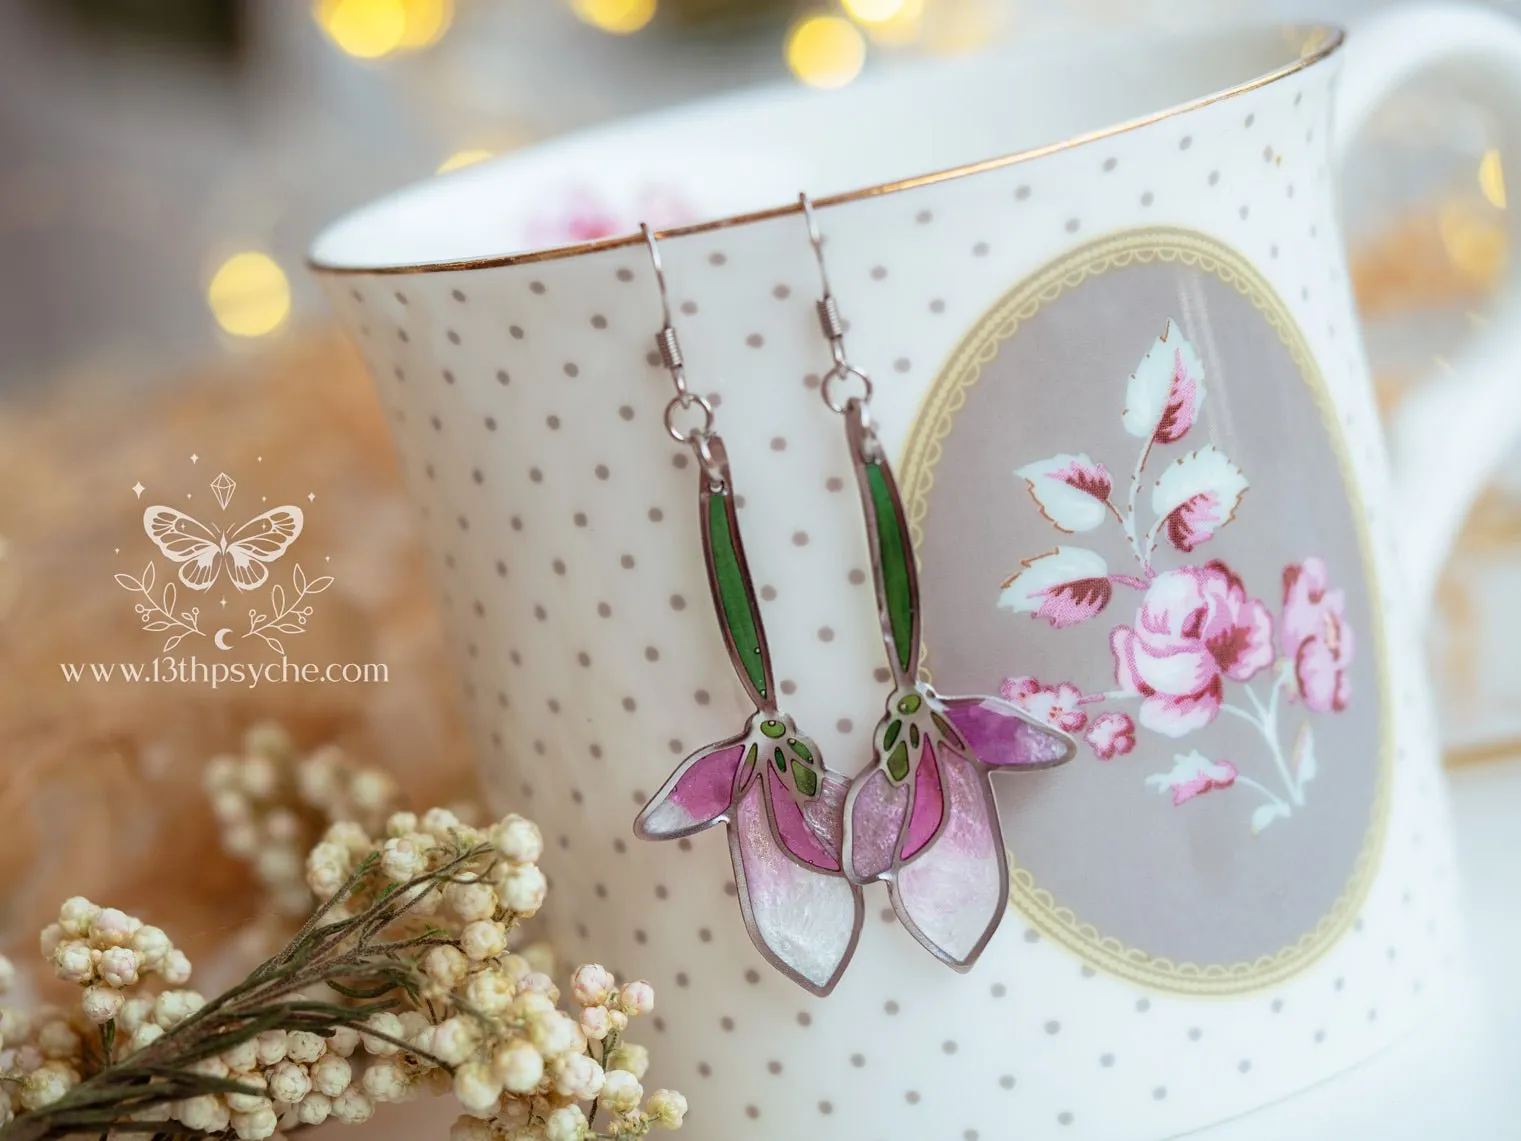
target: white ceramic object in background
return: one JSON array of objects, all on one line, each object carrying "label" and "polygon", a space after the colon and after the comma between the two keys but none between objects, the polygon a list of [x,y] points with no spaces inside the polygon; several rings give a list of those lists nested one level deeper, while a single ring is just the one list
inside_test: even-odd
[{"label": "white ceramic object in background", "polygon": [[[338,224],[316,242],[312,259],[374,372],[426,530],[491,791],[545,826],[558,903],[548,920],[568,960],[596,954],[657,984],[659,1082],[687,1090],[700,1137],[1159,1139],[1247,1111],[1355,1064],[1405,1029],[1460,965],[1442,788],[1417,637],[1431,580],[1464,507],[1521,418],[1517,322],[1501,320],[1465,370],[1397,419],[1391,485],[1335,220],[1334,152],[1393,85],[1423,66],[1456,64],[1521,117],[1521,30],[1499,17],[1457,7],[1394,12],[1350,33],[1247,31],[959,63],[831,94],[750,94],[567,140],[403,192]],[[872,888],[859,952],[832,997],[816,1000],[768,969],[741,925],[721,835],[636,845],[631,818],[688,749],[734,732],[747,713],[711,612],[698,543],[695,468],[660,426],[670,381],[651,354],[661,304],[635,235],[570,249],[514,254],[555,195],[579,178],[616,200],[667,187],[705,218],[662,241],[691,382],[717,404],[782,692],[838,772],[862,768],[885,693],[866,548],[840,431],[816,390],[829,358],[812,310],[818,278],[794,195],[814,194],[853,360],[877,378],[874,410],[903,485],[921,563],[927,668],[949,692],[1005,692],[1084,738],[1079,759],[999,789],[1014,908],[971,974],[953,974],[920,950]],[[1152,428],[1145,356],[1166,330],[1175,407]]]}]

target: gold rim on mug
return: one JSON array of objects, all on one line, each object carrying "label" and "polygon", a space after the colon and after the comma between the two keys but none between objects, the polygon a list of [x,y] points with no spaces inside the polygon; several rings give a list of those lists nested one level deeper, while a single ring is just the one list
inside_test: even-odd
[{"label": "gold rim on mug", "polygon": [[[1261,88],[1295,74],[1335,53],[1346,41],[1345,29],[1334,25],[1317,25],[1307,28],[1285,27],[1285,38],[1300,45],[1298,58],[1280,68],[1231,87],[1137,118],[1044,145],[956,167],[813,199],[814,208],[821,209],[949,181],[1028,161],[1118,135]],[[309,256],[305,263],[312,272],[340,275],[403,275],[494,268],[555,260],[637,245],[645,240],[640,232],[636,232],[619,236],[525,252],[445,261],[369,267],[333,264]],[[656,239],[668,239],[755,223],[801,212],[801,206],[794,200],[786,205],[655,231]]]}]

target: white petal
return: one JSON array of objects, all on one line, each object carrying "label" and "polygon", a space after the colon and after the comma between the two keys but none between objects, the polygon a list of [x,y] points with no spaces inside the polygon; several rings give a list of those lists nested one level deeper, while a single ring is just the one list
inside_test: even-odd
[{"label": "white petal", "polygon": [[1285,805],[1276,801],[1260,805],[1252,814],[1250,825],[1253,834],[1258,834],[1267,827],[1275,820],[1290,816],[1290,809]]},{"label": "white petal", "polygon": [[1104,578],[1108,576],[1107,564],[1099,554],[1086,548],[1063,546],[1025,562],[1024,567],[1004,584],[998,603],[999,607],[1019,613],[1034,613],[1042,607],[1051,591],[1072,582]]},{"label": "white petal", "polygon": [[1218,505],[1218,514],[1223,524],[1235,510],[1249,484],[1241,470],[1222,452],[1213,445],[1207,445],[1180,458],[1165,469],[1153,488],[1151,507],[1156,517],[1164,517],[1197,496],[1212,495]]}]

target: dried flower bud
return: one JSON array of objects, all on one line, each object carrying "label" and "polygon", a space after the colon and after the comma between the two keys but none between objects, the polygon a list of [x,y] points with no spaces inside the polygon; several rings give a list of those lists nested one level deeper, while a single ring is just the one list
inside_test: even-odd
[{"label": "dried flower bud", "polygon": [[402,883],[422,874],[427,869],[428,851],[432,846],[422,835],[412,835],[386,840],[381,853],[381,869],[392,882]]},{"label": "dried flower bud", "polygon": [[469,1058],[475,1049],[480,1035],[473,1021],[455,1015],[434,1026],[431,1052],[444,1063],[457,1066]]},{"label": "dried flower bud", "polygon": [[111,947],[124,947],[129,943],[132,936],[142,925],[140,921],[115,908],[103,908],[98,910],[89,923],[88,937],[92,946],[99,949]]},{"label": "dried flower bud", "polygon": [[335,1028],[334,1033],[327,1038],[327,1053],[346,1058],[352,1055],[359,1045],[359,1033],[351,1027],[342,1026]]},{"label": "dried flower bud", "polygon": [[353,856],[361,856],[368,853],[372,846],[372,841],[361,826],[352,821],[339,821],[332,824],[324,835],[323,841],[337,845]]},{"label": "dried flower bud", "polygon": [[124,1003],[124,997],[119,991],[106,986],[88,986],[81,999],[81,1007],[86,1018],[95,1025],[101,1025],[117,1017]]},{"label": "dried flower bud", "polygon": [[629,1113],[638,1107],[643,1097],[643,1090],[639,1080],[626,1070],[611,1070],[606,1073],[599,1101],[615,1113]]},{"label": "dried flower bud", "polygon": [[572,977],[572,992],[576,1002],[584,1007],[601,1006],[605,1003],[616,985],[616,980],[612,973],[599,964],[583,964],[577,968]]},{"label": "dried flower bud", "polygon": [[[400,1020],[395,1014],[388,1012],[380,1012],[369,1017],[364,1025],[372,1030],[396,1039],[404,1039],[404,1029]],[[398,1053],[401,1048],[393,1042],[361,1032],[361,1039],[365,1049],[371,1055],[386,1056]]]},{"label": "dried flower bud", "polygon": [[95,974],[94,958],[88,943],[78,939],[70,939],[59,943],[52,957],[56,975],[61,980],[83,985],[93,981]]},{"label": "dried flower bud", "polygon": [[286,1042],[286,1055],[289,1060],[305,1065],[311,1064],[324,1055],[327,1049],[327,1044],[321,1036],[308,1031],[288,1031]]},{"label": "dried flower bud", "polygon": [[252,1111],[244,1113],[233,1112],[230,1119],[232,1128],[240,1141],[262,1141],[273,1136],[278,1127],[278,1121],[272,1107],[267,1103]]},{"label": "dried flower bud", "polygon": [[204,1094],[175,1103],[173,1116],[189,1129],[210,1134],[218,1133],[228,1129],[230,1122],[230,1113],[224,1102],[215,1094]]},{"label": "dried flower bud", "polygon": [[66,1020],[56,1018],[42,1023],[38,1029],[36,1037],[36,1044],[44,1057],[50,1060],[66,1061],[79,1057],[82,1045],[80,1035]]},{"label": "dried flower bud", "polygon": [[619,995],[619,1005],[626,1014],[633,1016],[647,1014],[654,1009],[655,996],[651,984],[643,979],[625,984]]},{"label": "dried flower bud", "polygon": [[449,1141],[494,1141],[494,1135],[491,1123],[478,1117],[466,1114],[459,1117],[451,1126],[449,1134]]},{"label": "dried flower bud", "polygon": [[529,917],[537,913],[544,901],[547,891],[547,880],[541,869],[535,864],[523,864],[509,869],[500,881],[500,899],[506,909],[519,917]]},{"label": "dried flower bud", "polygon": [[607,1069],[625,1071],[642,1080],[648,1069],[649,1061],[648,1051],[644,1046],[633,1043],[621,1042],[609,1055],[606,1062]]},{"label": "dried flower bud", "polygon": [[262,1067],[273,1067],[285,1059],[287,1048],[287,1035],[284,1029],[273,1029],[259,1033],[255,1040],[258,1064]]},{"label": "dried flower bud", "polygon": [[583,1009],[579,1019],[579,1024],[586,1037],[593,1040],[603,1040],[611,1030],[610,1014],[604,1006],[591,1006]]},{"label": "dried flower bud", "polygon": [[140,969],[154,971],[174,948],[172,942],[163,930],[155,926],[145,925],[134,932],[131,941],[131,948],[141,956]]},{"label": "dried flower bud", "polygon": [[293,1104],[301,1101],[312,1090],[312,1083],[306,1067],[288,1060],[278,1063],[266,1072],[269,1096],[276,1101]]},{"label": "dried flower bud", "polygon": [[365,1071],[362,1081],[364,1091],[375,1103],[407,1101],[413,1092],[410,1078],[405,1064],[399,1059],[383,1058],[372,1063]]},{"label": "dried flower bud", "polygon": [[516,1039],[497,1050],[492,1059],[492,1068],[495,1078],[508,1092],[518,1094],[530,1093],[538,1087],[544,1073],[544,1059],[531,1043],[521,1039]]},{"label": "dried flower bud", "polygon": [[421,830],[439,840],[447,840],[451,833],[461,828],[461,822],[456,814],[449,810],[441,807],[435,807],[426,811],[420,819],[419,826]]},{"label": "dried flower bud", "polygon": [[157,972],[164,981],[171,986],[182,986],[189,982],[192,972],[192,965],[184,952],[176,948],[168,952],[160,962]]},{"label": "dried flower bud", "polygon": [[681,1127],[688,1108],[687,1099],[676,1090],[658,1089],[650,1095],[645,1107],[645,1112],[657,1123],[667,1129],[677,1129]]},{"label": "dried flower bud", "polygon": [[514,863],[534,863],[541,857],[543,850],[542,835],[536,823],[514,814],[509,814],[489,831],[492,842],[505,859]]},{"label": "dried flower bud", "polygon": [[224,1051],[222,1055],[223,1060],[232,1071],[243,1072],[253,1071],[258,1063],[258,1042],[256,1037],[246,1040]]},{"label": "dried flower bud", "polygon": [[466,1110],[483,1114],[490,1112],[500,1097],[503,1087],[501,1080],[495,1076],[491,1067],[479,1062],[470,1062],[459,1067],[454,1073],[453,1088],[455,1096]]},{"label": "dried flower bud", "polygon": [[504,925],[489,920],[478,920],[466,925],[460,936],[460,948],[470,959],[479,962],[495,957],[506,950],[506,931]]},{"label": "dried flower bud", "polygon": [[588,1120],[579,1106],[565,1106],[550,1112],[545,1124],[545,1141],[584,1141],[588,1128]]},{"label": "dried flower bud", "polygon": [[551,1068],[555,1091],[576,1101],[587,1101],[597,1097],[603,1088],[605,1077],[602,1067],[590,1055],[580,1053],[566,1055],[556,1059]]},{"label": "dried flower bud", "polygon": [[39,941],[42,954],[46,959],[52,959],[58,947],[63,941],[66,934],[61,924],[55,922],[44,927],[40,934]]},{"label": "dried flower bud", "polygon": [[238,758],[227,754],[221,754],[211,758],[203,771],[202,788],[209,793],[228,788],[235,782],[237,775]]},{"label": "dried flower bud", "polygon": [[249,756],[244,758],[238,767],[237,774],[238,786],[249,796],[257,800],[269,800],[275,796],[279,783],[279,774],[276,766],[268,756]]},{"label": "dried flower bud", "polygon": [[494,917],[498,903],[496,893],[489,884],[482,882],[449,884],[444,893],[444,902],[461,921],[488,920]]},{"label": "dried flower bud", "polygon": [[349,785],[348,792],[354,808],[367,818],[372,818],[397,800],[400,793],[395,781],[389,774],[373,769],[367,769],[356,773]]},{"label": "dried flower bud", "polygon": [[332,1100],[332,1116],[346,1124],[360,1124],[368,1120],[373,1114],[373,1101],[359,1088],[351,1086]]},{"label": "dried flower bud", "polygon": [[236,1079],[239,1084],[250,1087],[260,1092],[255,1093],[241,1092],[230,1092],[223,1095],[230,1109],[234,1114],[243,1113],[255,1113],[260,1107],[269,1104],[269,1099],[264,1093],[267,1087],[267,1081],[261,1073],[239,1074]]},{"label": "dried flower bud", "polygon": [[120,989],[132,985],[138,981],[140,961],[139,953],[126,946],[112,946],[101,952],[95,964],[96,972],[106,985]]},{"label": "dried flower bud", "polygon": [[483,970],[471,977],[465,988],[465,1000],[484,1015],[495,1016],[503,1014],[511,1007],[517,993],[515,986],[507,976],[495,970]]},{"label": "dried flower bud", "polygon": [[336,1098],[352,1085],[353,1072],[351,1065],[347,1059],[330,1052],[311,1065],[310,1070],[311,1081],[314,1089],[331,1098]]},{"label": "dried flower bud", "polygon": [[168,1031],[205,1005],[205,1000],[198,992],[187,990],[170,990],[160,994],[154,1002],[153,1018],[156,1023]]},{"label": "dried flower bud", "polygon": [[470,969],[470,961],[464,953],[454,946],[437,946],[430,949],[423,959],[423,970],[430,979],[441,987],[451,990],[464,982]]},{"label": "dried flower bud", "polygon": [[302,1098],[296,1109],[297,1118],[300,1124],[311,1126],[322,1124],[330,1114],[332,1107],[332,1101],[328,1096],[313,1089]]},{"label": "dried flower bud", "polygon": [[60,908],[59,923],[66,935],[75,938],[83,938],[88,935],[91,924],[102,908],[81,896],[75,896],[64,901]]}]

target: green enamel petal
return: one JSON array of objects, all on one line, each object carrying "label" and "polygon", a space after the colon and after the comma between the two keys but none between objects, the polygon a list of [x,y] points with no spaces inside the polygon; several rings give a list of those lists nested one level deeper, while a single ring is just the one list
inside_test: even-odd
[{"label": "green enamel petal", "polygon": [[761,732],[766,736],[773,739],[780,738],[785,732],[786,727],[780,720],[772,719],[765,719],[760,726]]},{"label": "green enamel petal", "polygon": [[913,617],[913,600],[907,559],[912,557],[886,474],[881,463],[868,463],[864,468],[877,528],[881,582],[900,668],[907,672],[912,661]]},{"label": "green enamel petal", "polygon": [[906,777],[909,770],[909,762],[907,742],[900,740],[895,748],[889,754],[886,764],[888,774],[896,782],[902,782]]},{"label": "green enamel petal", "polygon": [[808,746],[801,740],[794,738],[788,741],[789,745],[796,754],[801,757],[807,762],[812,763],[814,759],[812,752]]},{"label": "green enamel petal", "polygon": [[778,771],[785,773],[787,770],[787,762],[782,749],[778,747],[774,750],[773,760]]},{"label": "green enamel petal", "polygon": [[901,713],[907,714],[911,714],[917,711],[920,707],[922,701],[919,695],[915,693],[908,693],[898,702],[898,708]]},{"label": "green enamel petal", "polygon": [[895,719],[889,725],[883,739],[883,749],[891,750],[897,741],[903,726],[903,721]]},{"label": "green enamel petal", "polygon": [[767,698],[765,658],[758,608],[749,581],[742,568],[739,550],[739,538],[732,526],[729,494],[713,494],[708,498],[709,557],[725,630],[753,687],[761,697]]},{"label": "green enamel petal", "polygon": [[965,747],[961,739],[946,719],[937,713],[932,713],[933,720],[943,739],[958,749]]},{"label": "green enamel petal", "polygon": [[798,792],[807,797],[816,796],[818,784],[817,774],[811,769],[799,761],[794,760],[792,764],[793,783]]},{"label": "green enamel petal", "polygon": [[910,725],[910,746],[915,749],[918,749],[920,742],[920,731],[917,724]]}]

